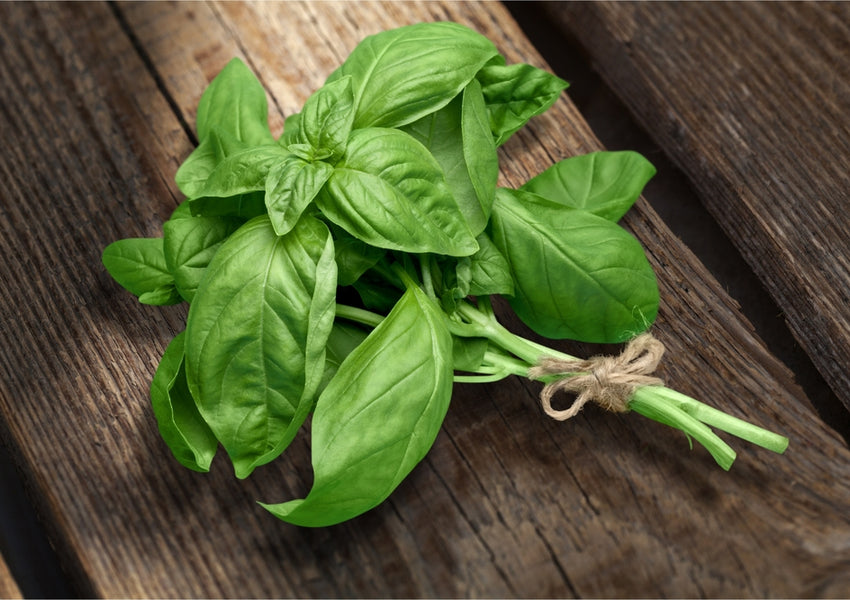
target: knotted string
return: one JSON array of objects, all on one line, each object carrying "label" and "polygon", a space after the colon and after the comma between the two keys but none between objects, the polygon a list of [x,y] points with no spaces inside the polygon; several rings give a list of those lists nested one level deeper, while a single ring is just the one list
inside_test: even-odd
[{"label": "knotted string", "polygon": [[[563,376],[546,384],[540,394],[541,403],[547,415],[554,419],[561,421],[574,417],[588,401],[593,401],[607,410],[615,412],[627,412],[629,400],[636,388],[649,385],[663,385],[662,380],[651,375],[657,367],[665,349],[663,344],[647,332],[632,339],[619,356],[598,356],[585,360],[568,360],[546,357],[529,370],[529,378],[540,379],[554,375]],[[552,397],[559,391],[577,393],[576,399],[569,408],[562,410],[554,409],[551,403]]]}]

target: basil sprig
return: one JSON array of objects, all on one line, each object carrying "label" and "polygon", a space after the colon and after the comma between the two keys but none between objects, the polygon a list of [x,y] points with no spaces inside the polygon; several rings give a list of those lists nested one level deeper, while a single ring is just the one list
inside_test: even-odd
[{"label": "basil sprig", "polygon": [[[524,323],[544,338],[620,343],[651,327],[660,302],[655,276],[639,242],[617,224],[656,170],[635,152],[598,152],[559,161],[517,189],[498,188],[498,147],[532,118],[550,108],[568,84],[531,64],[507,65],[490,40],[459,24],[443,22],[402,27],[365,38],[297,113],[288,117],[279,140],[269,131],[266,98],[261,84],[240,59],[233,59],[210,84],[201,99],[197,115],[198,146],[178,169],[176,180],[187,199],[163,226],[163,238],[118,240],[103,250],[103,263],[115,280],[146,304],[190,303],[186,326],[167,348],[151,385],[151,397],[160,432],[177,460],[190,469],[207,472],[219,446],[223,447],[240,479],[282,454],[311,413],[313,485],[306,498],[262,506],[281,519],[302,526],[326,526],[355,517],[383,501],[429,451],[448,409],[454,382],[490,382],[512,375],[525,376],[542,358],[573,359],[505,330],[491,308],[490,296],[502,295]],[[661,386],[645,386],[634,392],[630,409],[681,430],[707,447],[721,466],[728,469],[735,455],[706,423],[781,453],[788,441]]]}]

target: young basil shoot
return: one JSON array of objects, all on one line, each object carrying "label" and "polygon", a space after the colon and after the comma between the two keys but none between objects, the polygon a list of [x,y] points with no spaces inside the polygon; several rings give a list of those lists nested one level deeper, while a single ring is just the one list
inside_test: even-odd
[{"label": "young basil shoot", "polygon": [[[160,432],[178,461],[192,470],[208,471],[218,447],[223,447],[240,479],[282,454],[311,413],[313,487],[304,498],[263,506],[282,520],[304,526],[326,526],[350,519],[382,502],[429,451],[447,412],[454,382],[493,382],[513,375],[542,381],[541,401],[547,414],[557,419],[570,418],[589,400],[618,411],[632,411],[678,429],[704,445],[724,470],[731,466],[736,453],[712,431],[712,427],[781,453],[789,441],[665,387],[652,373],[664,348],[646,332],[657,315],[659,298],[655,276],[639,242],[617,224],[656,170],[635,152],[596,152],[559,161],[517,189],[498,187],[499,145],[557,101],[568,84],[554,75],[527,64],[508,65],[491,41],[462,25],[444,22],[410,25],[366,37],[296,114],[290,115],[278,140],[269,131],[265,90],[244,63],[235,58],[213,80],[201,98],[197,116],[199,144],[180,167],[175,178],[186,199],[163,226],[162,238],[117,240],[103,251],[103,264],[116,281],[146,304],[190,303],[185,328],[168,347],[151,385],[151,397]],[[583,361],[514,334],[501,325],[490,301],[502,296],[524,323],[543,338],[628,344],[621,356]],[[564,391],[577,394],[576,403],[568,410],[552,409],[551,396]]]}]

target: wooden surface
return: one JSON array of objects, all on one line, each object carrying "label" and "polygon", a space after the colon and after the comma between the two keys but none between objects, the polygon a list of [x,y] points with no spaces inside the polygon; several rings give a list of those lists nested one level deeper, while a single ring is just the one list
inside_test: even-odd
[{"label": "wooden surface", "polygon": [[[514,378],[495,385],[458,385],[446,422],[429,456],[382,506],[347,524],[320,530],[298,529],[275,520],[253,502],[298,498],[310,485],[308,438],[301,435],[285,456],[239,482],[222,459],[206,475],[180,468],[160,441],[147,396],[150,379],[169,338],[183,327],[186,307],[144,307],[113,283],[100,265],[101,248],[117,238],[156,234],[180,198],[172,179],[178,164],[192,150],[194,110],[206,84],[234,54],[245,58],[269,92],[273,131],[367,33],[419,20],[449,19],[468,24],[492,39],[511,62],[542,63],[533,46],[498,3],[170,3],[108,4],[96,3],[0,3],[0,177],[4,183],[0,206],[0,340],[0,432],[13,452],[67,573],[81,596],[110,597],[542,597],[845,596],[850,594],[850,448],[820,420],[786,368],[766,350],[729,296],[643,200],[624,221],[645,246],[659,277],[663,302],[655,333],[669,347],[662,374],[671,386],[792,438],[784,457],[733,441],[740,457],[729,473],[719,470],[701,447],[690,451],[685,437],[635,415],[613,416],[589,408],[568,424],[547,420],[536,402],[539,386]],[[517,185],[557,159],[598,148],[598,143],[566,96],[553,109],[503,148],[502,182]]]},{"label": "wooden surface", "polygon": [[23,597],[15,579],[2,555],[0,555],[0,598],[7,599],[15,599]]},{"label": "wooden surface", "polygon": [[581,44],[601,74],[641,124],[690,179],[704,203],[782,309],[793,334],[846,407],[850,408],[850,286],[850,172],[847,168],[850,147],[850,4],[839,2],[789,3],[542,3],[544,15]]}]

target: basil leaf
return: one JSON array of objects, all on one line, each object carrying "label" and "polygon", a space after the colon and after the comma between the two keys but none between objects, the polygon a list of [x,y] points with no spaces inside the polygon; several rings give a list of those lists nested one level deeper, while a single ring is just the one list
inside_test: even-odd
[{"label": "basil leaf", "polygon": [[184,364],[184,351],[185,331],[178,334],[169,344],[160,362],[151,384],[150,394],[153,410],[161,436],[177,460],[187,468],[201,472],[208,472],[217,449],[218,443],[209,427],[201,416],[187,386]]},{"label": "basil leaf", "polygon": [[486,338],[476,338],[453,336],[453,368],[457,371],[463,371],[474,372],[483,364],[486,351],[488,350],[489,342]]},{"label": "basil leaf", "polygon": [[153,290],[140,294],[138,298],[139,302],[143,304],[160,306],[178,304],[184,300],[176,288],[175,283],[171,282]]},{"label": "basil leaf", "polygon": [[338,286],[349,286],[353,284],[367,271],[376,265],[386,254],[385,250],[365,243],[349,234],[339,227],[332,225],[331,230],[334,237],[335,257],[338,269]]},{"label": "basil leaf", "polygon": [[471,270],[468,293],[473,296],[508,295],[514,295],[514,283],[509,263],[486,233],[482,233],[476,238],[480,249],[470,257],[470,266]]},{"label": "basil leaf", "polygon": [[512,65],[488,65],[482,68],[475,77],[482,85],[483,94],[489,114],[490,127],[497,146],[501,145],[532,118],[543,113],[555,103],[563,91],[568,87],[568,83],[552,74],[528,64],[516,64]]},{"label": "basil leaf", "polygon": [[354,100],[350,77],[346,76],[337,80],[327,83],[307,99],[300,113],[297,132],[290,143],[307,145],[311,151],[305,158],[309,160],[336,160],[343,154],[352,125],[354,116],[353,104]]},{"label": "basil leaf", "polygon": [[247,148],[229,156],[220,161],[204,183],[199,196],[216,197],[231,197],[265,189],[266,179],[270,169],[288,157],[291,153],[276,145],[266,145]]},{"label": "basil leaf", "polygon": [[391,310],[401,297],[402,293],[399,289],[379,276],[374,276],[371,270],[366,272],[351,285],[358,294],[363,304],[367,309],[381,313],[385,313]]},{"label": "basil leaf", "polygon": [[335,310],[336,271],[332,240],[325,224],[307,215],[285,237],[276,235],[266,215],[249,221],[225,241],[212,260],[190,307],[187,323],[186,364],[189,387],[198,404],[199,410],[231,457],[237,477],[245,478],[254,468],[275,458],[285,449],[307,416],[322,376],[325,343],[332,327]]},{"label": "basil leaf", "polygon": [[362,40],[339,68],[327,78],[329,83],[347,76],[351,76],[355,107],[354,127],[399,127],[441,108],[457,96],[481,68],[499,53],[487,38],[462,25],[449,22],[420,23],[378,33]]},{"label": "basil leaf", "polygon": [[345,154],[337,164],[330,178],[316,198],[316,204],[327,218],[366,243],[383,248],[415,253],[429,252],[458,256],[471,254],[477,250],[477,243],[447,186],[442,169],[425,147],[407,134],[395,129],[369,128],[352,131]]},{"label": "basil leaf", "polygon": [[436,437],[448,408],[452,387],[452,339],[440,309],[417,287],[408,290],[382,323],[344,360],[336,374],[318,400],[312,422],[312,462],[315,475],[312,489],[306,498],[264,507],[282,520],[298,525],[314,527],[332,525],[361,514],[383,501],[426,454]]},{"label": "basil leaf", "polygon": [[312,202],[333,171],[333,167],[329,164],[321,161],[309,162],[295,155],[289,155],[269,171],[266,181],[265,205],[276,233],[282,235],[288,232],[296,223],[304,211]]},{"label": "basil leaf", "polygon": [[258,145],[275,143],[268,124],[268,107],[265,91],[261,83],[240,58],[233,58],[212,81],[203,93],[199,102],[196,118],[197,135],[200,141],[205,140],[214,126],[241,141],[251,145]]},{"label": "basil leaf", "polygon": [[145,304],[166,305],[180,303],[182,299],[174,288],[174,279],[168,269],[164,255],[163,238],[127,238],[110,243],[102,252],[102,263],[115,281],[125,289],[136,296]]},{"label": "basil leaf", "polygon": [[192,302],[207,267],[221,244],[245,222],[241,219],[230,217],[190,217],[186,218],[172,218],[163,224],[165,263],[173,276],[176,289],[186,301]]},{"label": "basil leaf", "polygon": [[227,197],[205,196],[192,199],[188,201],[192,215],[208,217],[233,217],[246,220],[266,214],[265,191],[254,191]]},{"label": "basil leaf", "polygon": [[341,364],[350,353],[368,337],[369,331],[355,324],[339,320],[335,320],[326,344],[325,367],[320,385],[317,394],[321,393],[336,374]]},{"label": "basil leaf", "polygon": [[460,95],[443,108],[402,128],[428,149],[443,169],[448,185],[474,235],[484,230],[490,215],[498,174],[498,159],[488,120],[487,112],[479,84],[474,79]]},{"label": "basil leaf", "polygon": [[539,195],[550,201],[591,212],[612,221],[618,221],[637,200],[646,184],[656,173],[654,166],[641,155],[632,151],[601,151],[561,160],[527,182],[519,189]]},{"label": "basil leaf", "polygon": [[515,282],[515,296],[508,300],[517,315],[535,332],[548,338],[567,338],[585,342],[615,343],[627,340],[644,330],[654,321],[658,308],[658,290],[655,276],[639,242],[616,224],[593,214],[552,203],[528,193],[501,188],[497,192],[491,224],[493,241],[510,263]]}]

